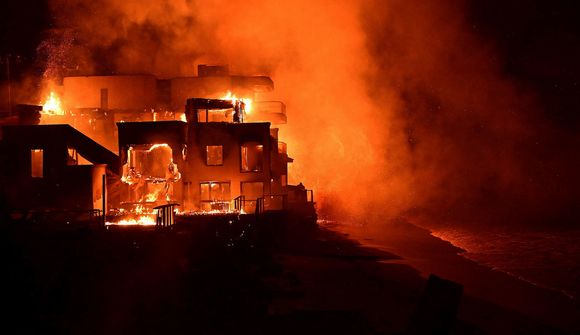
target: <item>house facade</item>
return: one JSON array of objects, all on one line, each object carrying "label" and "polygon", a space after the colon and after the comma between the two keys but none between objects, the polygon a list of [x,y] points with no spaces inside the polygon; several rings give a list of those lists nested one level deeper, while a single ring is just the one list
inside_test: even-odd
[{"label": "house facade", "polygon": [[[126,186],[120,204],[156,203],[166,201],[174,201],[181,204],[185,211],[226,211],[234,209],[234,199],[243,199],[243,211],[254,212],[257,200],[262,197],[269,210],[284,209],[286,198],[287,164],[292,161],[287,155],[285,143],[278,141],[278,131],[267,122],[257,122],[247,123],[234,120],[235,102],[216,99],[188,99],[188,121],[128,122],[118,123],[120,158],[122,162],[122,179]],[[204,114],[203,118],[191,115]]]}]

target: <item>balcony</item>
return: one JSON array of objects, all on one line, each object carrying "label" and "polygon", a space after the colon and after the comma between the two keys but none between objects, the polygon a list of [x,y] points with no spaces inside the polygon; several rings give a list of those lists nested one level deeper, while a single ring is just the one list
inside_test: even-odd
[{"label": "balcony", "polygon": [[251,114],[248,114],[247,119],[250,122],[270,122],[273,124],[287,124],[286,108],[285,104],[280,101],[255,101],[252,105],[252,110]]}]

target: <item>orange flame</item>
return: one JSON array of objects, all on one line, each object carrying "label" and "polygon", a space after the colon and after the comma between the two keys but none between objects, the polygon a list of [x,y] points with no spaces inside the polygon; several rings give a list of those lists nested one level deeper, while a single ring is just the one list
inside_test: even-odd
[{"label": "orange flame", "polygon": [[[153,190],[149,189],[150,192],[141,196],[138,202],[155,202],[159,200],[161,196],[165,195],[165,200],[170,202],[172,197],[171,184],[177,182],[181,177],[177,164],[173,163],[173,159],[169,156],[169,164],[166,171],[165,177],[149,177],[143,174],[143,172],[129,166],[128,163],[123,166],[123,174],[120,181],[129,185],[139,185],[145,182],[149,182],[153,186]],[[171,147],[166,143],[160,143],[151,145],[147,152],[152,152],[157,149],[163,149],[171,151]],[[129,157],[134,149],[131,146],[128,150]],[[133,210],[132,211],[133,213],[142,214]]]},{"label": "orange flame", "polygon": [[168,148],[169,148],[169,144],[163,143],[159,144],[155,144],[151,146],[148,150],[150,152],[156,149],[161,147]]},{"label": "orange flame", "polygon": [[56,94],[55,92],[51,91],[49,95],[46,99],[43,105],[43,107],[42,114],[49,115],[65,115],[65,113],[62,107],[61,100]]},{"label": "orange flame", "polygon": [[239,98],[235,95],[230,92],[232,91],[228,91],[226,95],[221,97],[220,99],[222,100],[226,100],[234,102],[236,101],[240,101],[244,103],[245,105],[245,110],[246,114],[250,114],[252,110],[252,106],[253,100],[249,98]]},{"label": "orange flame", "polygon": [[153,217],[146,215],[142,215],[135,218],[128,219],[124,219],[116,222],[106,222],[106,225],[114,225],[127,226],[136,225],[147,226],[156,225],[155,219]]}]

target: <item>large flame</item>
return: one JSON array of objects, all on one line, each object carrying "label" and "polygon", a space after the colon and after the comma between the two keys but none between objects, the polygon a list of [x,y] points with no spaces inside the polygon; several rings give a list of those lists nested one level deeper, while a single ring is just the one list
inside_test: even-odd
[{"label": "large flame", "polygon": [[[140,171],[134,167],[129,166],[129,162],[123,166],[123,174],[121,178],[121,181],[137,189],[147,183],[149,192],[142,195],[137,202],[154,202],[159,201],[163,195],[166,201],[172,201],[172,184],[180,180],[181,176],[177,164],[174,163],[171,154],[171,147],[166,143],[159,143],[157,144],[153,144],[146,152],[150,153],[156,150],[165,150],[165,152],[169,154],[168,161],[165,161],[166,167],[165,177],[157,176],[151,176],[147,174],[151,171]],[[130,157],[135,149],[131,146],[128,150],[128,156]],[[164,164],[161,160],[157,160],[157,163]],[[142,213],[137,213],[133,210],[132,212],[138,214]]]},{"label": "large flame", "polygon": [[249,98],[238,98],[234,93],[233,95],[231,91],[228,91],[225,95],[220,98],[222,100],[227,100],[233,102],[239,101],[244,103],[245,107],[245,112],[246,114],[250,114],[252,110],[252,106],[253,100]]},{"label": "large flame", "polygon": [[50,93],[43,104],[43,107],[42,114],[49,115],[65,115],[64,108],[63,110],[61,100],[58,96],[54,91],[51,91]]}]

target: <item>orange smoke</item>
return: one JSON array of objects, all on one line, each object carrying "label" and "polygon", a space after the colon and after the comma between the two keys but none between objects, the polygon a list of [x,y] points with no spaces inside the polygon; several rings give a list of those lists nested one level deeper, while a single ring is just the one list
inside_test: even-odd
[{"label": "orange smoke", "polygon": [[[356,2],[338,4],[332,1],[297,1],[285,3],[273,3],[265,0],[196,2],[154,1],[121,1],[103,0],[92,2],[54,0],[53,5],[64,28],[73,28],[79,47],[69,48],[70,44],[65,43],[69,57],[81,66],[71,70],[89,73],[110,70],[117,73],[149,72],[161,76],[193,75],[197,63],[229,64],[233,73],[270,75],[276,84],[275,95],[258,96],[258,100],[284,100],[289,110],[289,122],[281,131],[281,138],[289,144],[289,154],[295,159],[290,172],[290,182],[301,182],[315,189],[320,202],[331,194],[343,194],[349,196],[335,198],[339,201],[338,207],[359,208],[360,198],[370,194],[368,187],[383,177],[383,157],[387,147],[383,139],[385,118],[381,115],[390,105],[375,106],[368,98],[365,79],[370,69],[370,62],[365,47],[365,35],[358,16],[361,6]],[[87,49],[100,58],[96,59],[87,56]],[[87,59],[93,60],[87,66]]]},{"label": "orange smoke", "polygon": [[529,116],[534,102],[508,79],[501,76],[501,64],[490,45],[470,32],[461,2],[445,3],[417,1],[361,1],[301,0],[282,2],[263,0],[225,1],[175,1],[53,0],[52,4],[63,38],[53,37],[55,48],[66,55],[66,62],[59,67],[73,74],[116,73],[152,73],[160,77],[195,75],[196,64],[229,64],[232,73],[271,76],[276,86],[275,92],[258,96],[256,100],[284,100],[288,109],[288,124],[280,129],[281,140],[287,142],[289,155],[296,159],[290,169],[290,183],[302,182],[315,190],[322,207],[356,215],[366,211],[394,214],[415,210],[448,214],[459,207],[469,208],[491,204],[525,202],[526,192],[538,192],[528,184],[527,163],[535,158],[525,148],[531,134],[539,130],[530,128]]}]

